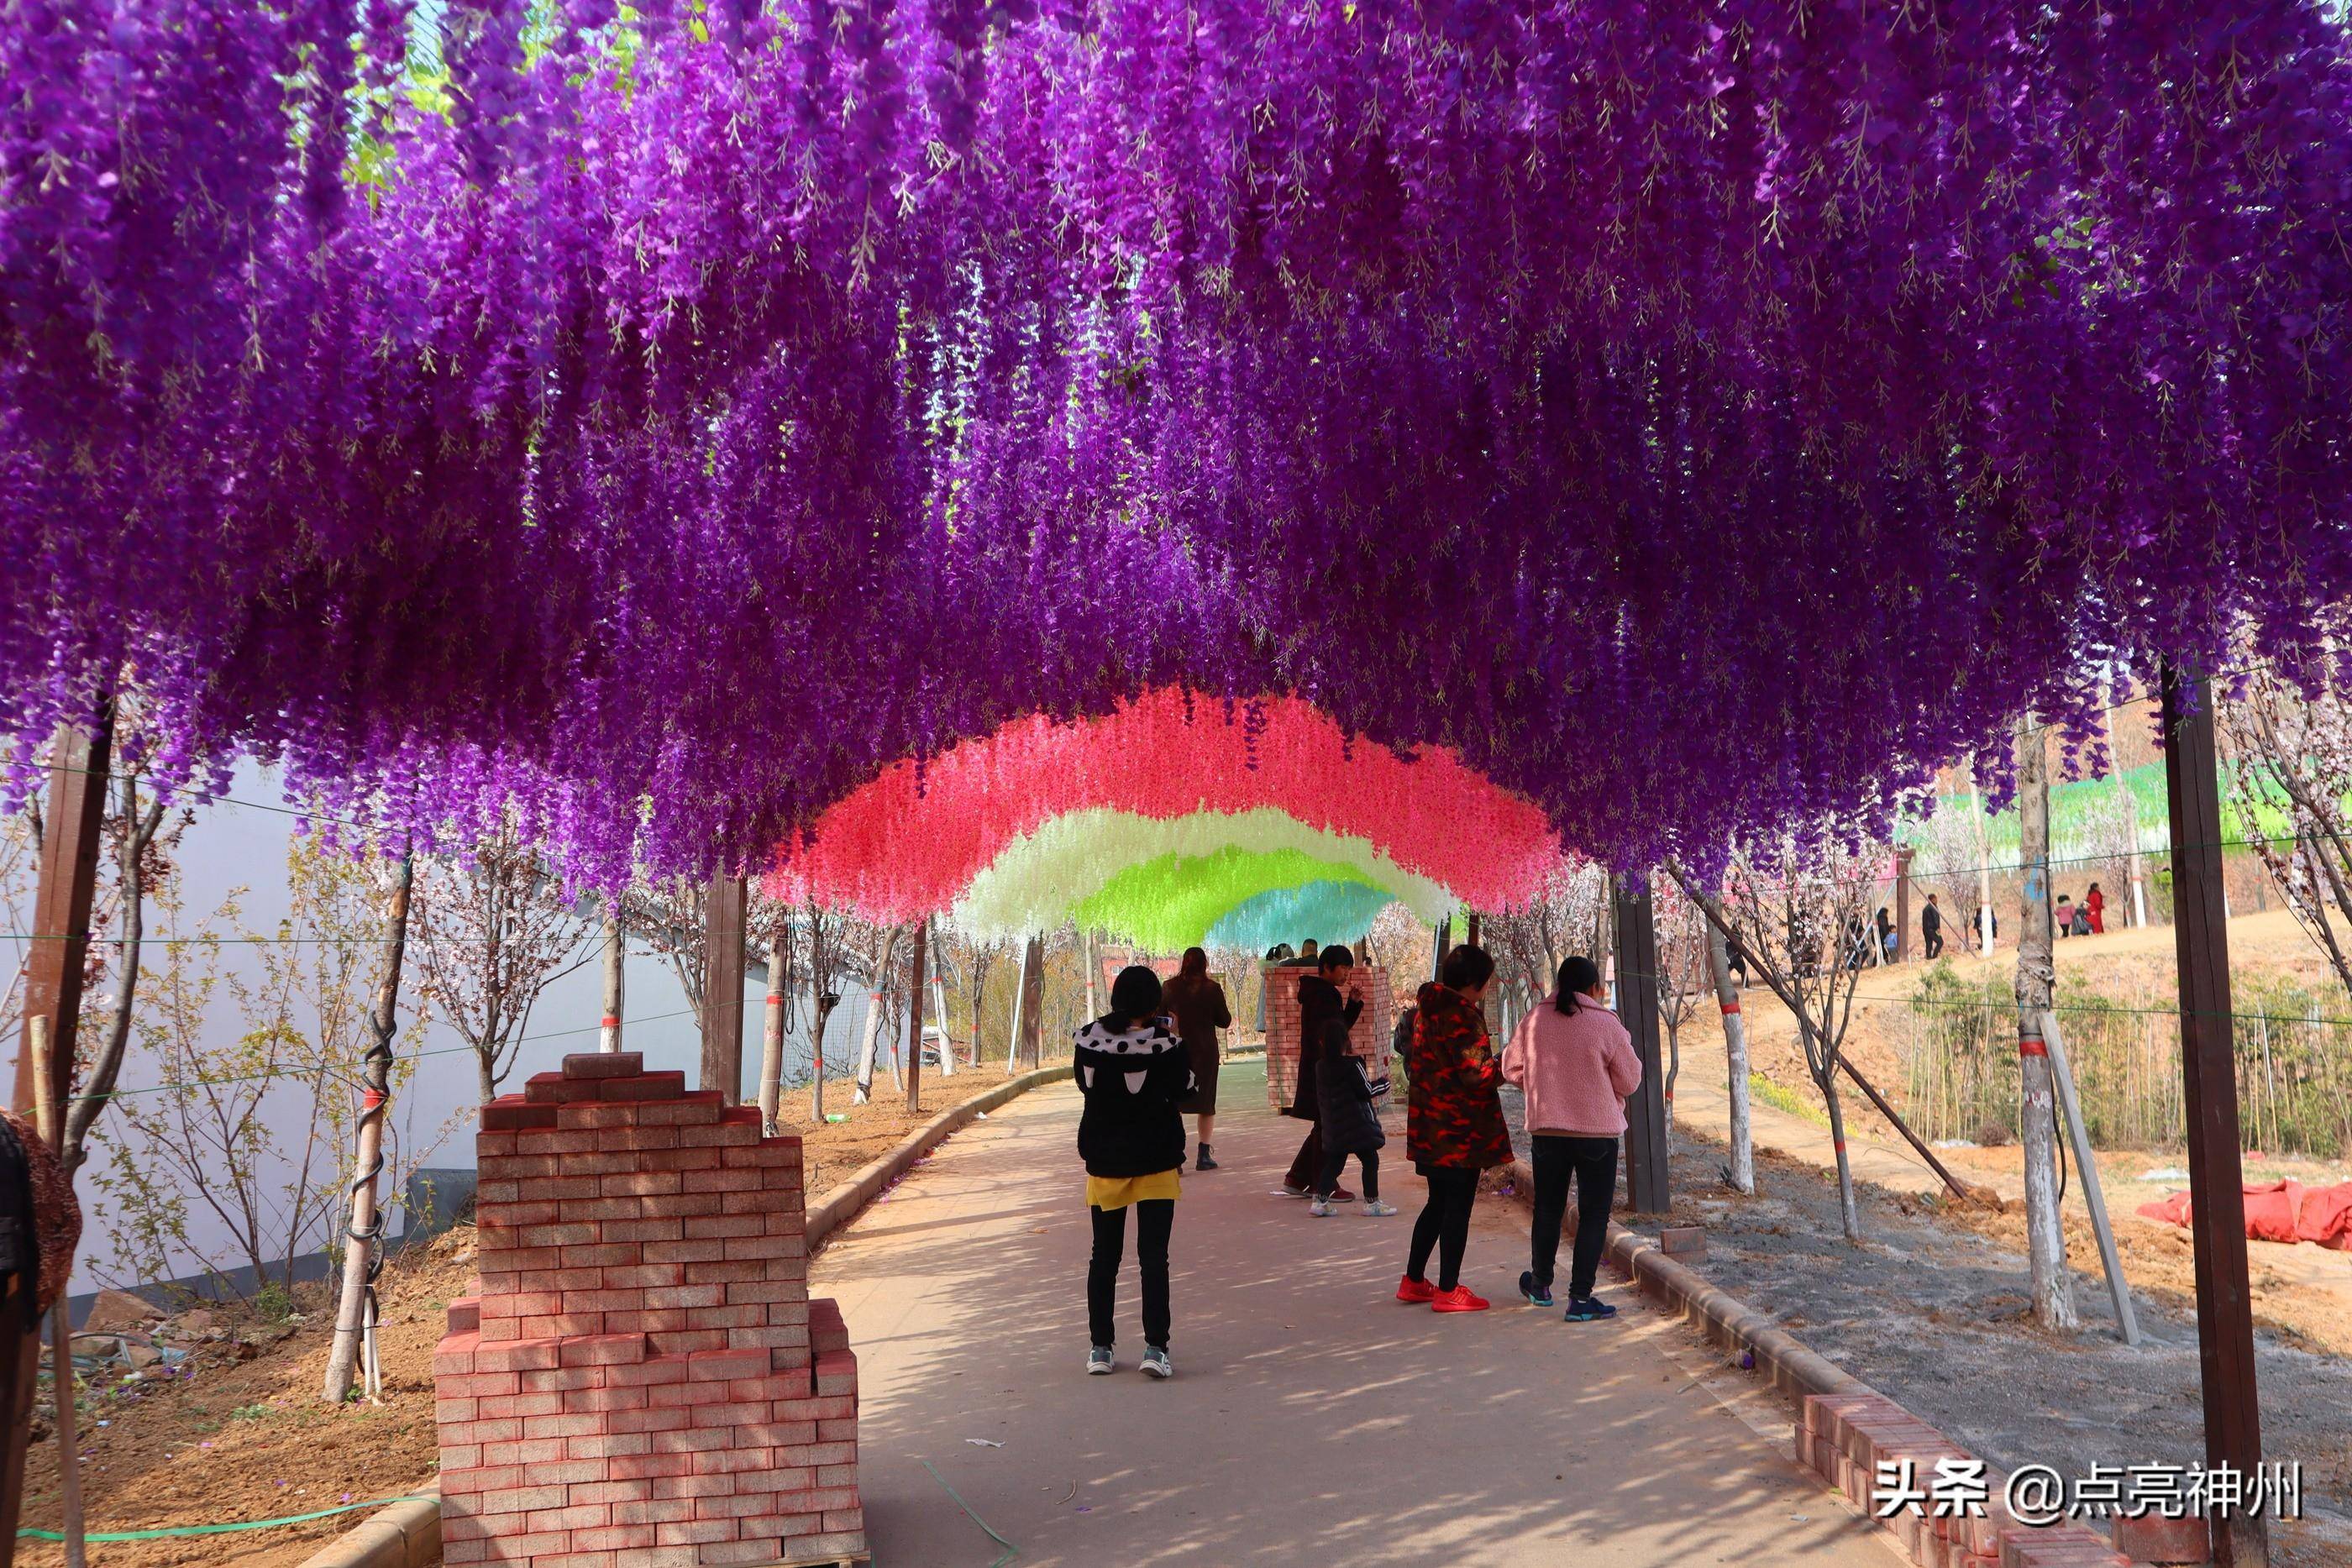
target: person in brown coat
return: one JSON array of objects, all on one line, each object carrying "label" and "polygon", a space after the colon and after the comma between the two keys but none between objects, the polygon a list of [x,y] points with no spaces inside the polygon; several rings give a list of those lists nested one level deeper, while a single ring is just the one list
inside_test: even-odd
[{"label": "person in brown coat", "polygon": [[1206,1172],[1219,1168],[1212,1151],[1217,1086],[1221,1059],[1217,1030],[1233,1027],[1233,1019],[1223,986],[1210,975],[1206,951],[1197,946],[1185,950],[1178,975],[1163,988],[1163,1005],[1189,1054],[1193,1072],[1194,1092],[1177,1105],[1179,1112],[1197,1116],[1196,1170]]}]

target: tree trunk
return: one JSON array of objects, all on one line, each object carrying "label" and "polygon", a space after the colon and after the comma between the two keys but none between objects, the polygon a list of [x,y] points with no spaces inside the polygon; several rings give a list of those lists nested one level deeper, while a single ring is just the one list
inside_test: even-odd
[{"label": "tree trunk", "polygon": [[1838,1176],[1841,1222],[1847,1241],[1856,1243],[1862,1239],[1857,1202],[1843,1120],[1842,1102],[1835,1084],[1835,1059],[1825,1055],[1821,1059],[1829,1062],[1829,1071],[1818,1081],[1829,1116]]},{"label": "tree trunk", "polygon": [[2049,796],[2044,729],[2029,716],[2019,722],[2016,742],[2023,891],[2015,986],[2022,1080],[2020,1112],[2026,1192],[2026,1215],[2032,1300],[2037,1319],[2044,1327],[2073,1327],[2077,1321],[2067,1271],[2058,1193],[2054,1083],[2040,1020],[2053,1005],[2054,987],[2053,921],[2049,861]]},{"label": "tree trunk", "polygon": [[906,1108],[911,1114],[921,1112],[921,1055],[925,998],[929,922],[928,917],[915,925],[908,969],[907,1041],[907,1061],[905,1076]]},{"label": "tree trunk", "polygon": [[412,856],[404,852],[399,862],[383,923],[381,976],[370,1024],[370,1041],[364,1062],[364,1084],[339,1308],[321,1395],[329,1404],[341,1404],[350,1396],[363,1335],[371,1330],[373,1314],[373,1272],[379,1265],[383,1219],[376,1207],[376,1185],[382,1167],[383,1126],[388,1112],[389,1082],[413,876]]},{"label": "tree trunk", "polygon": [[1100,1015],[1097,980],[1098,967],[1092,933],[1080,932],[1080,956],[1084,977],[1087,1018],[1090,1019]]},{"label": "tree trunk", "polygon": [[603,1001],[599,1034],[599,1051],[610,1053],[623,1050],[625,940],[618,899],[607,897],[603,931]]},{"label": "tree trunk", "polygon": [[1042,1009],[1044,1001],[1045,956],[1042,936],[1033,936],[1029,940],[1024,968],[1019,1048],[1027,1068],[1034,1071],[1041,1063]]},{"label": "tree trunk", "polygon": [[1018,1072],[1023,1030],[1027,1010],[1028,988],[1034,947],[1034,944],[1024,943],[1020,954],[1008,1027],[1007,1055],[1005,1069],[1008,1077]]},{"label": "tree trunk", "polygon": [[1730,1129],[1729,1183],[1741,1193],[1752,1195],[1755,1189],[1748,1058],[1744,1019],[1738,989],[1732,978],[1727,941],[1721,930],[1709,920],[1707,926],[1709,967],[1722,1017],[1727,1062]]},{"label": "tree trunk", "polygon": [[[952,1077],[958,1069],[957,1055],[950,1022],[947,990],[940,955],[942,944],[933,941],[930,974],[930,993],[942,1040],[940,1069],[942,1077]],[[975,1038],[977,1033],[977,1013],[975,1009],[974,1027]]]},{"label": "tree trunk", "polygon": [[812,1124],[820,1127],[825,1124],[826,1117],[824,1106],[825,1036],[834,1007],[826,1003],[820,995],[815,1003],[815,1021],[812,1035],[813,1068],[812,1089]]},{"label": "tree trunk", "polygon": [[787,925],[783,934],[771,943],[769,959],[770,985],[764,999],[762,1050],[759,1094],[759,1103],[764,1135],[774,1136],[782,1130],[779,1124],[785,1032],[784,1024],[785,985],[788,969],[790,935]]},{"label": "tree trunk", "polygon": [[860,1050],[854,1077],[853,1104],[863,1104],[869,1101],[880,1039],[887,993],[897,950],[898,934],[895,929],[884,933],[882,946],[868,985],[868,1008],[862,1026]]}]

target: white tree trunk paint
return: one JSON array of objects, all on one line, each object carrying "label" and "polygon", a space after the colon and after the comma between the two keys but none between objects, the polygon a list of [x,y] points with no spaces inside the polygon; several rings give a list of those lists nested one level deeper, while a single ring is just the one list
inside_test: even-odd
[{"label": "white tree trunk paint", "polygon": [[2016,746],[2023,890],[2015,985],[2021,1071],[2020,1142],[2023,1150],[2032,1296],[2037,1320],[2046,1328],[2072,1328],[2078,1322],[2066,1263],[2057,1180],[2057,1134],[2054,1085],[2041,1020],[2053,1008],[2054,987],[2053,915],[2049,862],[2049,793],[2043,727],[2029,716],[2018,723]]}]

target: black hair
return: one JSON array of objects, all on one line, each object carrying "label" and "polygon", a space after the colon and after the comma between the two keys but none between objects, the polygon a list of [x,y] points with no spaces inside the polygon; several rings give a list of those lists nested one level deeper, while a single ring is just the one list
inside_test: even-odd
[{"label": "black hair", "polygon": [[1330,971],[1342,966],[1352,967],[1355,960],[1349,948],[1342,945],[1335,944],[1330,946],[1321,949],[1318,956],[1318,973]]},{"label": "black hair", "polygon": [[1196,978],[1203,977],[1208,973],[1209,964],[1206,953],[1202,947],[1192,946],[1186,949],[1182,956],[1180,969],[1182,976]]},{"label": "black hair", "polygon": [[1556,1009],[1563,1014],[1572,1016],[1583,1006],[1579,997],[1599,984],[1601,977],[1598,965],[1591,958],[1580,955],[1572,955],[1562,961],[1556,975]]},{"label": "black hair", "polygon": [[1109,1012],[1105,1015],[1106,1021],[1113,1023],[1123,1032],[1157,1013],[1161,1007],[1162,987],[1159,975],[1150,968],[1141,966],[1130,966],[1121,970],[1111,987]]},{"label": "black hair", "polygon": [[1495,966],[1492,957],[1479,946],[1465,944],[1449,948],[1441,967],[1440,982],[1455,990],[1468,990],[1483,985],[1493,976]]}]

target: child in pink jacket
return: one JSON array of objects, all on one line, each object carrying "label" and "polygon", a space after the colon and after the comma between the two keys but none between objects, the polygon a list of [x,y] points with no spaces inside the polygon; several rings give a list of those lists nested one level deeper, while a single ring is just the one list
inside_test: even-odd
[{"label": "child in pink jacket", "polygon": [[1583,1322],[1614,1316],[1617,1309],[1592,1297],[1617,1179],[1618,1141],[1627,1125],[1623,1104],[1642,1082],[1642,1068],[1625,1028],[1603,1002],[1600,970],[1591,958],[1571,956],[1559,968],[1556,993],[1520,1021],[1502,1057],[1503,1078],[1523,1089],[1535,1186],[1530,1270],[1520,1276],[1521,1293],[1534,1306],[1554,1305],[1550,1288],[1571,1178],[1577,1186],[1578,1216],[1566,1320]]}]

